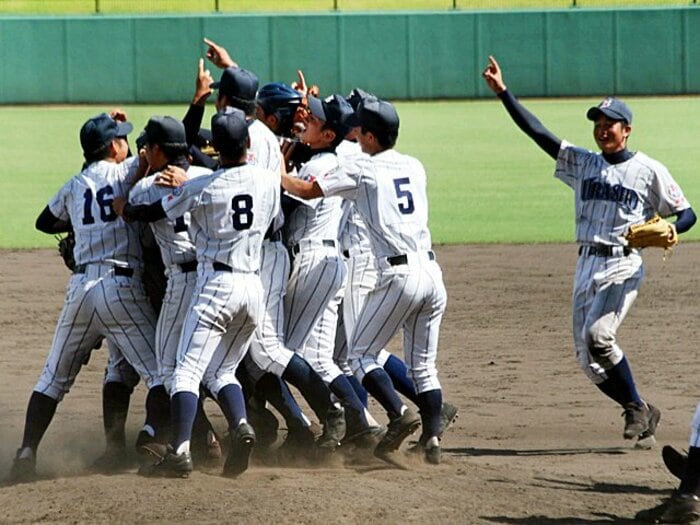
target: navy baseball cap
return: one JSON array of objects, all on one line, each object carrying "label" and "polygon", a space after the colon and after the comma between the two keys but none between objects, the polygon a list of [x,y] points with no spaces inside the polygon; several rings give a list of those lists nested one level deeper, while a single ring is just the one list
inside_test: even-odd
[{"label": "navy baseball cap", "polygon": [[613,120],[623,120],[630,124],[632,121],[632,112],[628,106],[621,100],[613,97],[607,97],[596,106],[590,108],[587,112],[587,118],[592,121],[595,121],[601,114]]},{"label": "navy baseball cap", "polygon": [[358,109],[361,102],[366,99],[375,99],[377,97],[359,88],[354,88],[346,98],[347,102],[351,105],[353,111],[352,115],[348,116],[347,121],[348,126],[352,127],[356,127],[360,126],[358,114]]},{"label": "navy baseball cap", "polygon": [[211,84],[210,87],[214,89],[218,89],[220,94],[236,97],[243,100],[252,101],[256,99],[258,88],[258,79],[256,75],[250,71],[242,68],[232,66],[225,69],[219,81]]},{"label": "navy baseball cap", "polygon": [[374,98],[367,98],[361,102],[358,108],[358,118],[361,126],[373,130],[388,132],[396,132],[399,128],[399,117],[393,105],[386,101]]},{"label": "navy baseball cap", "polygon": [[354,114],[352,107],[342,95],[335,94],[329,96],[322,100],[312,96],[308,96],[308,105],[309,109],[313,115],[322,120],[329,126],[340,134],[345,136],[351,127],[348,123],[348,118]]},{"label": "navy baseball cap", "polygon": [[149,144],[157,144],[160,146],[176,148],[187,147],[186,131],[183,123],[175,118],[168,116],[155,116],[150,118],[144,130],[145,138],[145,142]]},{"label": "navy baseball cap", "polygon": [[244,113],[240,111],[232,111],[218,113],[213,116],[211,120],[211,130],[213,146],[219,152],[225,152],[235,146],[239,146],[247,141],[249,137],[248,125]]},{"label": "navy baseball cap", "polygon": [[118,137],[126,137],[133,129],[132,123],[126,122],[115,121],[110,115],[103,113],[92,118],[85,122],[80,131],[80,141],[84,153],[88,155],[95,153],[106,145],[110,141]]}]

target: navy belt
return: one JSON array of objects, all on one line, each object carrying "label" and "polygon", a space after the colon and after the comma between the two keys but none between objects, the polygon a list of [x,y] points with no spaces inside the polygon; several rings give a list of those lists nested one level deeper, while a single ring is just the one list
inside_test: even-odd
[{"label": "navy belt", "polygon": [[196,260],[194,261],[190,261],[178,264],[179,267],[183,273],[187,273],[196,271],[198,265]]},{"label": "navy belt", "polygon": [[350,255],[349,250],[344,250],[342,253],[343,257],[347,258],[346,259],[350,258]]},{"label": "navy belt", "polygon": [[230,266],[226,264],[218,262],[213,262],[212,264],[212,268],[216,271],[220,271],[232,273],[234,269]]},{"label": "navy belt", "polygon": [[577,253],[581,256],[586,256],[609,257],[616,255],[616,248],[618,249],[618,253],[626,256],[630,255],[631,251],[629,247],[625,246],[599,245],[581,245]]},{"label": "navy belt", "polygon": [[[404,254],[402,255],[392,256],[386,258],[388,265],[394,266],[408,264],[408,256]],[[434,261],[435,259],[435,255],[433,251],[429,249],[428,254],[429,260]]]},{"label": "navy belt", "polygon": [[[118,266],[113,266],[114,274],[117,276],[133,277],[134,271],[132,268]],[[74,272],[76,274],[84,274],[87,269],[87,264],[76,265]]]},{"label": "navy belt", "polygon": [[[322,245],[327,247],[331,247],[331,248],[336,246],[336,241],[332,240],[325,239],[321,241]],[[298,252],[299,254],[300,248],[299,244],[295,244],[292,248],[292,254],[297,256]]]}]

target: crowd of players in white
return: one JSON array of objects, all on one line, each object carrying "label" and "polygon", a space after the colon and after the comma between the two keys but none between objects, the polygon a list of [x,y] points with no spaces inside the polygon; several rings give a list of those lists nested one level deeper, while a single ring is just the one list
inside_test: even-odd
[{"label": "crowd of players in white", "polygon": [[[36,477],[36,451],[59,403],[96,346],[106,339],[109,355],[103,398],[107,451],[95,465],[105,471],[125,468],[124,423],[129,394],[140,377],[147,386],[146,420],[136,445],[145,458],[140,473],[153,476],[187,477],[193,468],[193,431],[204,428],[205,459],[219,456],[220,444],[202,410],[202,397],[213,397],[227,420],[229,432],[223,475],[236,476],[246,470],[255,441],[271,445],[269,401],[286,421],[289,434],[280,449],[319,460],[339,449],[368,449],[381,460],[401,466],[399,446],[422,425],[422,435],[413,449],[429,463],[440,463],[440,436],[456,416],[456,408],[443,401],[436,365],[439,330],[447,296],[431,244],[425,171],[419,161],[394,150],[400,120],[392,104],[361,91],[319,99],[305,89],[274,82],[258,90],[257,76],[233,63],[224,49],[209,41],[208,57],[224,71],[216,84],[200,62],[195,100],[183,122],[171,117],[151,117],[137,141],[138,155],[130,156],[126,136],[133,128],[119,111],[89,119],[79,132],[85,159],[84,170],[60,189],[37,220],[37,228],[53,234],[73,229],[75,266],[47,362],[29,402],[23,440],[9,475],[15,482]],[[143,290],[142,246],[151,240],[159,247],[168,286],[157,314]],[[218,89],[210,139],[216,157],[196,166],[203,150],[194,145],[205,99]],[[286,383],[297,387],[323,427],[320,436],[295,401]],[[387,411],[388,425],[380,425],[367,410],[368,392]],[[392,337],[402,328],[404,361],[384,350]]]}]

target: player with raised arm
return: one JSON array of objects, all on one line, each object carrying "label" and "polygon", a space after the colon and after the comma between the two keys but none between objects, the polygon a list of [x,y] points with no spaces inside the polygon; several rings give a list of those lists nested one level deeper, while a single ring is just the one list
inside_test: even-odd
[{"label": "player with raised arm", "polygon": [[660,419],[660,410],[644,400],[638,392],[628,360],[617,342],[617,331],[637,296],[644,276],[644,268],[640,250],[629,246],[625,236],[631,226],[645,221],[657,214],[663,217],[676,216],[676,223],[667,227],[669,240],[691,228],[696,221],[696,216],[680,188],[664,165],[641,152],[628,150],[628,141],[632,128],[632,113],[625,103],[615,97],[607,97],[599,105],[588,110],[587,118],[593,122],[593,137],[601,152],[596,153],[575,146],[554,136],[535,116],[525,109],[505,85],[499,64],[492,56],[482,75],[488,85],[497,95],[516,124],[556,162],[555,176],[574,190],[576,221],[576,240],[579,245],[573,295],[573,334],[577,359],[584,372],[600,391],[624,407],[625,425],[623,435],[625,439],[637,439],[638,448],[650,448],[655,442],[654,434]]}]

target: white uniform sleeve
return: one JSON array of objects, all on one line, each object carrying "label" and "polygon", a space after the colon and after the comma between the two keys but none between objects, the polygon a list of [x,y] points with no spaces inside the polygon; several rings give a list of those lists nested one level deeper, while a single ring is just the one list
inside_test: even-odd
[{"label": "white uniform sleeve", "polygon": [[682,190],[665,167],[661,163],[656,164],[651,185],[650,198],[658,213],[663,217],[674,215],[685,209],[690,208],[690,204],[684,195]]},{"label": "white uniform sleeve", "polygon": [[211,180],[210,176],[201,176],[186,182],[181,186],[177,188],[169,195],[162,198],[162,206],[167,216],[171,220],[175,220],[183,215],[188,211],[192,210],[200,205],[204,196],[206,188]]},{"label": "white uniform sleeve", "polygon": [[341,196],[348,199],[353,200],[357,192],[361,173],[361,168],[359,163],[353,162],[344,162],[335,169],[326,173],[321,177],[317,178],[316,181],[323,192],[324,196]]},{"label": "white uniform sleeve", "polygon": [[129,193],[129,203],[132,205],[147,205],[157,201],[160,197],[151,191],[154,175],[146,178],[139,180]]},{"label": "white uniform sleeve", "polygon": [[559,179],[568,186],[573,188],[576,180],[584,174],[585,158],[594,154],[589,151],[575,146],[563,139],[557,158],[555,172],[555,177]]},{"label": "white uniform sleeve", "polygon": [[70,221],[69,210],[69,205],[67,201],[67,198],[70,193],[70,189],[73,179],[71,179],[49,200],[48,205],[49,209],[54,216],[59,219],[65,221]]}]

